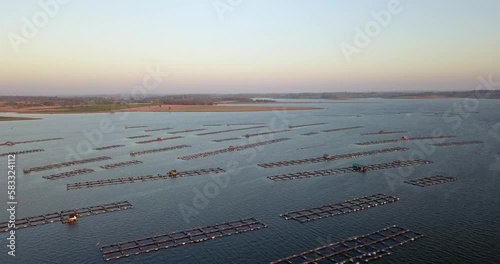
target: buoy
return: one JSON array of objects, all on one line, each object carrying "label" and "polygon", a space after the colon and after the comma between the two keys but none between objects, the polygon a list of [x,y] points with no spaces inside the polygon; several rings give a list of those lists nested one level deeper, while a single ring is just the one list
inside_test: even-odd
[{"label": "buoy", "polygon": [[402,140],[409,140],[409,137],[408,136],[404,136],[403,135]]}]

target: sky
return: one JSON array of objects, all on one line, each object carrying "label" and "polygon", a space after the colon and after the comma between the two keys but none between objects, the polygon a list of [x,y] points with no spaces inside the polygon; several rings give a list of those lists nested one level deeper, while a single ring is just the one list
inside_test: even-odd
[{"label": "sky", "polygon": [[492,0],[422,0],[418,1],[392,0],[316,0],[312,1],[302,0],[110,0],[20,0],[0,2],[0,95],[57,95],[124,94],[141,91],[154,94],[220,93],[360,92],[365,91],[427,91],[472,90],[479,84],[478,77],[493,75],[494,80],[500,80],[500,1]]}]

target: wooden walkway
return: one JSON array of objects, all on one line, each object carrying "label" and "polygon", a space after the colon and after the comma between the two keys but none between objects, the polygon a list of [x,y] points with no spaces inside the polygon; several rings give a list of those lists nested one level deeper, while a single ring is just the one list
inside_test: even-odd
[{"label": "wooden walkway", "polygon": [[325,205],[317,207],[289,212],[279,215],[287,220],[294,220],[303,223],[307,222],[321,219],[355,212],[394,202],[399,201],[399,198],[382,194],[376,194],[372,195],[346,200],[342,202]]},{"label": "wooden walkway", "polygon": [[105,261],[110,261],[151,252],[156,252],[159,250],[207,241],[219,238],[247,232],[254,231],[267,227],[265,224],[254,218],[245,218],[239,220],[204,226],[178,231],[167,233],[116,243],[104,245],[100,246],[101,253]]},{"label": "wooden walkway", "polygon": [[[337,264],[366,262],[390,255],[390,251],[394,248],[423,237],[422,234],[397,226],[391,226],[372,233],[354,237],[313,249],[275,261],[270,264],[301,263],[305,263],[309,264],[316,263],[337,263]],[[411,258],[408,263],[412,262]]]},{"label": "wooden walkway", "polygon": [[[15,221],[15,229],[27,228],[56,222],[62,222],[72,213],[77,213],[79,218],[96,215],[104,213],[119,211],[129,209],[133,207],[128,201],[119,201],[121,202],[110,203],[101,205],[91,206],[84,208],[78,208],[70,210],[66,210],[58,212],[36,216],[19,219]],[[0,232],[7,232],[11,229],[8,228],[8,222],[3,222],[5,223],[0,223]]]}]

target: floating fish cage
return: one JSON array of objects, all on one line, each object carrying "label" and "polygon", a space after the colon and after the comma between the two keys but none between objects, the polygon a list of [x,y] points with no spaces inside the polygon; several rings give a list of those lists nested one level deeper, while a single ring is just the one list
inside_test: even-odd
[{"label": "floating fish cage", "polygon": [[102,256],[105,261],[110,261],[151,252],[155,252],[159,250],[207,241],[218,238],[259,230],[268,226],[254,218],[245,218],[239,220],[204,226],[167,233],[116,243],[104,245],[100,246]]},{"label": "floating fish cage", "polygon": [[97,151],[111,149],[115,148],[124,147],[125,147],[125,145],[109,145],[111,146],[106,146],[102,147],[94,148],[94,150],[99,150]]},{"label": "floating fish cage", "polygon": [[246,130],[261,128],[267,127],[263,125],[259,125],[261,126],[256,126],[241,128],[231,129],[216,131],[201,133],[197,134],[195,134],[199,136],[210,135],[223,133],[230,132]]},{"label": "floating fish cage", "polygon": [[178,145],[176,146],[169,147],[154,149],[148,150],[135,152],[135,151],[130,153],[131,156],[135,156],[139,155],[150,154],[160,152],[168,151],[191,147],[191,145]]},{"label": "floating fish cage", "polygon": [[245,138],[246,136],[246,138],[258,136],[271,134],[280,133],[291,131],[292,130],[286,129],[285,130],[271,131],[259,133],[249,134],[244,135]]},{"label": "floating fish cage", "polygon": [[0,156],[1,157],[12,155],[28,154],[33,153],[46,151],[43,149],[33,149],[31,150],[17,151],[5,153],[1,153]]},{"label": "floating fish cage", "polygon": [[92,169],[78,169],[76,170],[71,171],[55,174],[50,175],[46,176],[43,176],[43,178],[51,180],[55,180],[64,178],[76,176],[80,175],[94,172],[94,170]]},{"label": "floating fish cage", "polygon": [[90,181],[67,184],[67,190],[68,190],[97,187],[102,186],[114,185],[150,181],[168,179],[202,175],[223,173],[226,171],[220,168],[212,168],[208,169],[204,169],[185,171],[176,172],[175,176],[169,173],[167,174],[149,175],[134,177],[115,178],[95,181]]},{"label": "floating fish cage", "polygon": [[408,229],[396,226],[391,226],[372,233],[354,237],[313,249],[275,261],[270,264],[301,263],[357,263],[366,262],[390,255],[390,251],[394,248],[423,237],[423,235]]},{"label": "floating fish cage", "polygon": [[333,132],[340,131],[349,130],[361,128],[364,126],[353,126],[351,127],[347,127],[341,128],[331,129],[320,131],[323,132]]},{"label": "floating fish cage", "polygon": [[325,218],[356,212],[381,205],[383,205],[394,202],[399,201],[399,198],[393,196],[389,196],[384,194],[376,194],[344,201],[307,209],[292,211],[281,215],[279,215],[287,220],[294,220],[299,222],[304,223]]},{"label": "floating fish cage", "polygon": [[289,140],[289,138],[281,138],[277,139],[265,141],[239,146],[231,146],[228,148],[212,151],[200,153],[179,157],[177,158],[180,159],[185,160],[189,160],[207,157],[210,156],[221,154],[234,151],[239,151],[259,146],[271,144]]},{"label": "floating fish cage", "polygon": [[371,155],[382,154],[396,152],[407,151],[409,148],[397,147],[389,148],[385,149],[368,151],[364,152],[358,152],[346,154],[331,155],[325,154],[324,156],[312,158],[296,160],[290,160],[278,162],[263,163],[257,165],[264,168],[270,168],[288,166],[304,164],[309,163],[313,163],[324,162],[342,159],[356,158]]},{"label": "floating fish cage", "polygon": [[453,138],[456,136],[426,136],[428,137],[424,137],[404,138],[392,139],[375,141],[361,142],[355,144],[359,145],[370,145],[388,143],[401,142],[415,140],[419,140],[436,139]]},{"label": "floating fish cage", "polygon": [[[110,203],[101,205],[91,206],[83,208],[79,208],[52,213],[36,216],[19,219],[15,220],[15,229],[27,228],[56,222],[63,222],[68,218],[70,214],[76,213],[79,218],[96,215],[104,213],[119,211],[133,208],[132,204],[127,201],[119,201],[121,202]],[[8,229],[8,222],[0,223],[0,232],[7,232],[12,229]]]},{"label": "floating fish cage", "polygon": [[134,160],[130,161],[128,161],[111,164],[104,165],[100,166],[100,168],[107,169],[109,169],[121,167],[135,165],[143,163],[142,161]]},{"label": "floating fish cage", "polygon": [[216,143],[224,142],[228,141],[241,140],[241,138],[236,138],[232,137],[234,138],[228,138],[222,139],[212,140],[212,142],[218,142]]},{"label": "floating fish cage", "polygon": [[[343,168],[338,168],[322,170],[310,171],[290,173],[281,175],[269,176],[268,178],[275,181],[281,181],[308,178],[324,176],[328,176],[355,172],[359,171],[352,167],[345,167]],[[416,160],[398,161],[400,160],[388,163],[380,163],[376,164],[366,165],[367,171],[375,170],[379,170],[411,166],[429,164],[434,162],[426,160]]]},{"label": "floating fish cage", "polygon": [[111,159],[111,157],[105,156],[101,156],[99,157],[86,159],[60,163],[47,165],[43,166],[28,168],[24,168],[23,171],[25,173],[35,172],[40,171],[53,169],[55,168],[66,167],[70,166],[83,164],[107,160]]},{"label": "floating fish cage", "polygon": [[456,181],[457,179],[458,178],[438,175],[427,177],[422,178],[405,181],[403,182],[413,185],[423,187],[431,186],[433,185],[446,183]]},{"label": "floating fish cage", "polygon": [[430,145],[437,146],[458,146],[472,144],[482,144],[486,142],[480,141],[459,141],[457,142],[450,142],[440,143],[432,144]]},{"label": "floating fish cage", "polygon": [[297,125],[289,126],[290,129],[295,128],[300,128],[312,126],[323,125],[328,124],[324,122],[321,123],[315,123],[307,124]]}]

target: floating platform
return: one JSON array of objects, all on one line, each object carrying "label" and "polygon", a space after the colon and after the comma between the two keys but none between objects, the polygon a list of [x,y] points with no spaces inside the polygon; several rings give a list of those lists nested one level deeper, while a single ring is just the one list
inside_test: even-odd
[{"label": "floating platform", "polygon": [[147,126],[125,126],[125,129],[142,128],[147,128]]},{"label": "floating platform", "polygon": [[459,141],[457,142],[450,142],[440,143],[432,144],[430,145],[437,146],[456,146],[472,144],[482,144],[486,142],[480,141]]},{"label": "floating platform", "polygon": [[[46,139],[39,139],[35,140],[21,141],[13,142],[9,141],[7,141],[12,143],[10,145],[24,144],[28,143],[32,143],[43,142],[50,141],[61,140],[65,138],[48,138]],[[4,144],[0,144],[1,145],[8,145],[10,144],[2,143]]]},{"label": "floating platform", "polygon": [[107,169],[109,169],[121,167],[134,165],[138,164],[142,164],[144,162],[136,160],[131,160],[133,161],[128,161],[111,164],[105,165],[100,166],[100,168]]},{"label": "floating platform", "polygon": [[151,137],[151,135],[136,135],[138,136],[134,136],[126,137],[126,139],[135,139],[142,138]]},{"label": "floating platform", "polygon": [[251,134],[247,134],[243,136],[246,137],[246,138],[258,136],[271,134],[287,132],[291,131],[290,129],[287,129],[283,130],[272,131],[264,132]]},{"label": "floating platform", "polygon": [[[306,178],[335,175],[349,173],[360,172],[352,167],[336,168],[323,170],[311,171],[299,172],[280,175],[270,176],[268,178],[275,181],[279,181],[292,180]],[[412,160],[402,161],[398,160],[393,162],[387,163],[380,163],[376,164],[366,165],[367,171],[375,170],[379,170],[411,166],[429,164],[434,162],[426,160]]]},{"label": "floating platform", "polygon": [[175,134],[186,133],[200,131],[207,130],[205,129],[189,129],[185,130],[179,131],[167,132],[169,134]]},{"label": "floating platform", "polygon": [[239,146],[226,148],[218,150],[200,153],[179,157],[178,158],[178,159],[187,160],[197,159],[220,154],[227,153],[228,152],[239,151],[259,146],[271,144],[288,140],[291,138],[278,138],[280,139],[276,139],[265,141]]},{"label": "floating platform", "polygon": [[16,151],[12,152],[2,153],[1,152],[0,157],[8,156],[9,155],[13,155],[28,154],[33,153],[46,151],[43,149],[31,149],[33,150]]},{"label": "floating platform", "polygon": [[407,133],[407,131],[386,131],[380,130],[382,131],[377,132],[361,133],[360,135],[364,136],[373,135],[377,135],[394,134]]},{"label": "floating platform", "polygon": [[228,141],[241,140],[241,138],[224,138],[226,139],[222,139],[212,140],[212,142],[216,142],[218,143]]},{"label": "floating platform", "polygon": [[261,229],[268,226],[254,218],[245,218],[239,220],[204,226],[169,233],[159,234],[152,236],[117,243],[100,246],[101,253],[105,261],[110,261],[151,252],[155,252],[159,250],[207,241],[219,238]]},{"label": "floating platform", "polygon": [[223,130],[210,132],[203,133],[197,134],[195,134],[199,136],[210,135],[224,133],[229,132],[238,131],[254,129],[266,127],[262,125],[263,126],[255,126],[242,128],[232,129]]},{"label": "floating platform", "polygon": [[94,172],[94,170],[92,169],[77,169],[79,170],[75,170],[61,173],[49,175],[48,176],[44,176],[42,177],[46,179],[53,180],[60,179],[75,176],[85,174]]},{"label": "floating platform", "polygon": [[174,136],[172,137],[162,138],[162,137],[155,139],[148,140],[144,141],[140,141],[134,143],[138,144],[145,144],[149,143],[158,142],[169,140],[184,138],[183,136]]},{"label": "floating platform", "polygon": [[140,182],[149,181],[178,178],[192,176],[196,176],[210,174],[216,174],[225,172],[226,171],[220,168],[211,168],[209,169],[204,169],[187,171],[183,171],[177,172],[176,176],[172,176],[169,174],[148,175],[144,176],[133,177],[117,178],[109,179],[94,181],[80,182],[69,184],[67,184],[67,190],[87,188],[112,185],[124,184]]},{"label": "floating platform", "polygon": [[372,233],[354,237],[313,249],[275,261],[270,264],[301,263],[337,263],[337,264],[366,262],[390,255],[390,251],[394,248],[423,237],[422,234],[400,227],[394,225],[377,231]]},{"label": "floating platform", "polygon": [[124,147],[125,147],[125,145],[109,145],[111,146],[106,146],[102,147],[94,148],[94,150],[99,150],[97,151],[111,149],[115,148]]},{"label": "floating platform", "polygon": [[309,133],[300,134],[304,136],[309,136],[319,134],[319,132],[307,132]]},{"label": "floating platform", "polygon": [[355,144],[360,145],[371,145],[387,143],[401,142],[414,140],[418,140],[437,139],[449,138],[453,138],[456,136],[428,136],[424,137],[417,137],[405,139],[400,138],[396,139],[381,140],[377,141],[372,141],[355,143]]},{"label": "floating platform", "polygon": [[34,172],[53,169],[55,168],[66,167],[70,166],[83,164],[111,159],[111,157],[105,156],[102,156],[93,158],[86,159],[73,161],[54,164],[47,165],[43,166],[28,168],[24,168],[23,171],[25,173]]},{"label": "floating platform", "polygon": [[287,127],[291,129],[294,128],[299,128],[312,126],[323,125],[328,124],[326,123],[322,122],[324,123],[315,123],[307,124],[297,125],[289,126]]},{"label": "floating platform", "polygon": [[289,166],[310,163],[315,163],[332,161],[342,159],[356,158],[366,156],[372,155],[389,153],[396,152],[407,151],[409,148],[397,147],[393,147],[395,148],[390,148],[377,150],[373,150],[364,152],[358,152],[345,154],[331,155],[326,154],[320,157],[296,160],[290,160],[278,162],[262,163],[257,165],[264,168],[269,168]]},{"label": "floating platform", "polygon": [[331,132],[342,131],[356,129],[364,127],[362,126],[351,126],[353,127],[349,127],[339,128],[331,129],[320,131],[323,132]]},{"label": "floating platform", "polygon": [[257,122],[255,123],[230,123],[226,125],[229,126],[241,126],[256,125],[265,125],[265,123],[263,122]]},{"label": "floating platform", "polygon": [[[79,208],[42,215],[17,219],[15,223],[16,227],[15,230],[23,228],[33,227],[45,224],[56,222],[63,222],[69,215],[73,213],[77,213],[79,218],[105,213],[118,211],[125,210],[133,208],[132,204],[127,201],[122,201],[118,202],[100,205],[92,206],[84,208]],[[8,222],[0,223],[0,232],[7,232],[11,229],[8,228]]]},{"label": "floating platform", "polygon": [[154,149],[148,150],[135,152],[131,152],[130,155],[133,156],[139,155],[150,154],[160,152],[175,150],[185,148],[191,147],[191,145],[179,145],[170,147]]},{"label": "floating platform", "polygon": [[399,198],[382,194],[376,194],[344,201],[342,202],[325,205],[308,209],[298,210],[290,212],[281,215],[279,215],[287,220],[294,220],[302,223],[345,214],[350,213],[356,212],[378,206],[383,205],[394,202],[399,201]]},{"label": "floating platform", "polygon": [[413,185],[423,187],[431,186],[433,185],[446,183],[456,181],[457,179],[458,178],[438,175],[427,177],[422,178],[405,181],[403,182]]},{"label": "floating platform", "polygon": [[168,128],[164,128],[150,129],[146,129],[145,132],[152,132],[161,131],[170,130],[173,128],[170,128],[166,127]]}]

